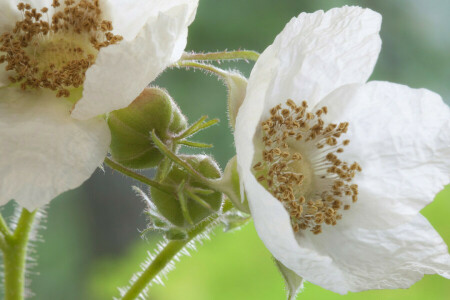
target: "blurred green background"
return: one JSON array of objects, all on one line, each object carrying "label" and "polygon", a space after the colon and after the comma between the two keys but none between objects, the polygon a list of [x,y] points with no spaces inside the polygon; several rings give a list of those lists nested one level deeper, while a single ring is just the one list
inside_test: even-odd
[{"label": "blurred green background", "polygon": [[[147,242],[140,239],[138,229],[146,228],[142,211],[144,206],[131,190],[131,185],[137,184],[107,169],[106,172],[98,171],[82,187],[64,194],[50,204],[45,230],[40,230],[43,241],[35,243],[37,266],[30,270],[31,288],[35,295],[33,299],[68,300],[78,299],[95,300],[110,299],[118,295],[117,287],[126,285],[132,274],[139,270],[139,264],[147,258],[146,252],[152,249],[160,237],[150,237]],[[356,4],[374,9],[383,15],[382,37],[383,48],[372,79],[392,81],[415,87],[425,87],[437,92],[449,103],[450,97],[450,50],[449,20],[450,2],[446,0],[422,1],[404,0],[386,1],[274,0],[201,0],[195,22],[190,28],[187,50],[210,51],[241,48],[263,51],[291,18],[304,11],[309,12],[349,4]],[[157,300],[285,299],[284,284],[251,223],[241,230],[226,234],[217,229],[211,241],[206,241],[192,257],[183,257],[176,269],[169,274],[164,287],[156,285],[150,289],[150,299]],[[197,136],[197,140],[215,145],[211,152],[222,167],[234,154],[233,139],[227,124],[224,86],[215,78],[197,71],[167,70],[155,83],[169,90],[191,122],[206,114],[213,118],[221,118],[221,124]],[[408,290],[395,290],[371,291],[341,296],[307,283],[299,299],[429,299],[438,300],[450,299],[450,282],[438,276],[427,276]],[[423,212],[446,241],[450,245],[450,185]],[[252,64],[221,64],[225,68],[238,68],[248,76]],[[10,205],[4,209],[6,214],[12,209]]]}]

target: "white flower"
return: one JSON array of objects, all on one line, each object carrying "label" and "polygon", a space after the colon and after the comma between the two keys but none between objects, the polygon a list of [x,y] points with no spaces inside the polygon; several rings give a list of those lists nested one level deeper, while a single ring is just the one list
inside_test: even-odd
[{"label": "white flower", "polygon": [[102,162],[108,150],[110,139],[110,133],[105,121],[100,115],[128,106],[166,67],[180,58],[187,42],[187,28],[195,17],[198,0],[149,0],[133,1],[117,0],[99,1],[95,0],[61,1],[33,1],[32,7],[26,3],[11,0],[0,3],[0,62],[0,206],[13,199],[29,210],[33,210],[45,204],[64,191],[75,188],[87,179]]},{"label": "white flower", "polygon": [[302,13],[291,21],[259,58],[250,76],[245,100],[238,113],[235,134],[238,168],[258,234],[274,257],[306,280],[338,293],[355,292],[370,289],[407,288],[426,274],[437,273],[450,279],[450,256],[443,240],[426,219],[419,213],[450,180],[450,110],[438,95],[425,89],[413,89],[402,85],[386,82],[366,82],[372,72],[381,47],[379,33],[382,17],[373,11],[356,7],[344,7],[310,14]]}]

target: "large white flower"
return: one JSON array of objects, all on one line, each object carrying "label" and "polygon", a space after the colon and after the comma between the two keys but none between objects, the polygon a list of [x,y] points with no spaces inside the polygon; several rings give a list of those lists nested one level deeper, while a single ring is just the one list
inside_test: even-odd
[{"label": "large white flower", "polygon": [[147,0],[135,1],[117,0],[39,1],[32,1],[32,5],[11,0],[0,3],[0,99],[0,206],[12,199],[31,211],[45,204],[62,192],[76,187],[86,180],[103,161],[110,143],[110,133],[105,121],[100,115],[128,106],[152,80],[156,78],[167,66],[180,58],[187,42],[187,29],[195,16],[198,0]]},{"label": "large white flower", "polygon": [[235,134],[238,168],[258,234],[276,259],[306,280],[338,293],[371,289],[407,288],[426,274],[436,273],[450,279],[450,258],[446,245],[427,220],[419,213],[450,180],[450,110],[438,95],[425,89],[413,89],[402,85],[386,82],[366,82],[372,72],[381,47],[379,33],[382,17],[373,11],[356,7],[342,7],[325,12],[321,11],[310,14],[303,13],[292,19],[260,57],[250,76],[245,100],[238,113]]}]

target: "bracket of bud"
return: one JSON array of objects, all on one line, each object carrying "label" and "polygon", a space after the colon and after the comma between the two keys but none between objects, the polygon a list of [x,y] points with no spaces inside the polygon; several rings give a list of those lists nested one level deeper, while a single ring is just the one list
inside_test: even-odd
[{"label": "bracket of bud", "polygon": [[[164,156],[153,143],[150,133],[154,131],[158,137],[164,142],[171,143],[172,138],[180,134],[186,130],[187,126],[187,121],[177,105],[167,92],[161,89],[153,87],[154,88],[146,88],[128,107],[111,112],[108,117],[108,123],[111,133],[111,141],[110,152],[113,160],[126,167],[137,169],[142,169],[155,167],[160,163]],[[176,148],[177,144],[171,147]]]}]

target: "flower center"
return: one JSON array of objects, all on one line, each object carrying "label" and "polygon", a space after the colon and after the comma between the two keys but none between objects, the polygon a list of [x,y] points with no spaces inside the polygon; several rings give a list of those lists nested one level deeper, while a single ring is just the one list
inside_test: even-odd
[{"label": "flower center", "polygon": [[58,0],[53,0],[52,6],[55,11],[50,20],[47,7],[42,8],[39,12],[29,4],[19,3],[17,7],[24,17],[19,21],[11,32],[4,33],[0,38],[0,51],[5,53],[0,58],[0,63],[7,63],[6,70],[15,71],[15,75],[8,77],[12,83],[19,82],[22,89],[33,88],[48,88],[57,92],[58,97],[70,95],[69,89],[80,87],[84,83],[86,70],[95,62],[98,52],[102,48],[117,43],[122,40],[121,36],[112,34],[112,25],[110,21],[102,20],[98,0],[65,0],[62,8]]},{"label": "flower center", "polygon": [[293,100],[287,100],[286,106],[278,105],[270,110],[270,117],[261,123],[261,134],[256,142],[262,144],[263,151],[255,155],[254,173],[260,183],[276,198],[281,202],[290,214],[291,223],[294,231],[309,230],[316,234],[322,233],[322,224],[334,225],[342,218],[341,209],[346,210],[350,209],[350,204],[356,202],[358,198],[358,186],[351,182],[357,172],[363,171],[356,161],[351,164],[339,160],[338,156],[351,141],[340,139],[347,131],[349,123],[345,122],[337,124],[325,124],[321,117],[329,111],[325,106],[313,113],[308,110],[307,102],[303,101],[298,107]]}]

